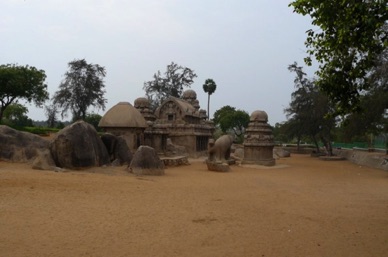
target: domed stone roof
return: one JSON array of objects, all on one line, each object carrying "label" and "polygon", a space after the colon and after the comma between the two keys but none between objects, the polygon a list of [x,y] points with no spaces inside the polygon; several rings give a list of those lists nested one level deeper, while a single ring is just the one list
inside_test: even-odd
[{"label": "domed stone roof", "polygon": [[268,116],[266,112],[265,111],[257,110],[253,112],[252,113],[250,117],[250,121],[254,121],[267,122],[268,120]]},{"label": "domed stone roof", "polygon": [[120,102],[107,111],[100,121],[98,127],[116,127],[137,128],[144,128],[148,127],[146,122],[144,118],[139,111],[135,108],[128,102]]},{"label": "domed stone roof", "polygon": [[185,91],[184,91],[182,95],[182,98],[186,100],[186,99],[190,99],[194,100],[197,99],[197,95],[195,91],[190,89]]},{"label": "domed stone roof", "polygon": [[147,98],[143,97],[141,97],[137,98],[134,102],[134,107],[137,108],[149,108],[150,104],[149,100]]}]

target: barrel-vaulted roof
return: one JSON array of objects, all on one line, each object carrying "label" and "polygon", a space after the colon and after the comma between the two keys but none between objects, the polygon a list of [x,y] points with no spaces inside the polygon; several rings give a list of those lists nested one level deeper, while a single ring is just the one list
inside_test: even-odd
[{"label": "barrel-vaulted roof", "polygon": [[144,118],[141,113],[128,102],[120,102],[107,111],[100,121],[98,127],[116,127],[137,128],[146,128],[147,126],[146,120]]},{"label": "barrel-vaulted roof", "polygon": [[160,111],[164,105],[168,104],[169,102],[173,102],[178,106],[179,106],[182,112],[185,116],[195,116],[199,117],[199,113],[193,106],[193,105],[186,101],[175,97],[170,97],[164,101],[156,111],[155,114],[158,118],[159,117]]}]

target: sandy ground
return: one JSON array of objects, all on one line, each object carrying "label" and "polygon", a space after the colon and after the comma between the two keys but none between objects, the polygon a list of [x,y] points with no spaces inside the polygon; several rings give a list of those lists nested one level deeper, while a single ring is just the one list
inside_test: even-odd
[{"label": "sandy ground", "polygon": [[96,168],[85,172],[68,172],[60,173],[32,170],[29,165],[0,162],[0,257],[32,256],[36,257],[51,256],[170,256],[253,256],[258,257],[304,256],[351,257],[388,256],[388,172],[359,166],[346,161],[329,162],[295,154],[290,158],[277,160],[277,167],[269,169],[233,166],[230,173],[217,173],[208,171],[203,161],[191,161],[191,165],[166,169],[166,175],[158,177],[140,177],[128,174],[123,167]]}]

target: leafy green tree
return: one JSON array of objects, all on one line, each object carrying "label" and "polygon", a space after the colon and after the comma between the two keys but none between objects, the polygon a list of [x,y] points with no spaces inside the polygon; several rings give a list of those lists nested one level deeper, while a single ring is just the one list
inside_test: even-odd
[{"label": "leafy green tree", "polygon": [[58,90],[53,97],[53,103],[58,107],[62,109],[61,115],[64,117],[68,111],[71,111],[73,121],[86,118],[88,108],[92,106],[95,108],[105,110],[105,105],[107,101],[104,97],[105,91],[105,84],[103,79],[106,75],[105,68],[97,64],[88,64],[85,59],[78,59],[68,63],[69,69],[65,74],[65,78],[61,83]]},{"label": "leafy green tree", "polygon": [[388,134],[388,118],[385,111],[388,110],[388,48],[377,59],[368,77],[371,88],[362,95],[361,94],[360,101],[361,111],[350,114],[345,117],[344,122],[341,127],[343,138],[344,141],[348,142],[361,140],[371,134],[377,135],[381,133]]},{"label": "leafy green tree", "polygon": [[44,102],[50,97],[47,91],[47,86],[44,82],[46,78],[45,72],[43,70],[39,70],[34,67],[30,66],[19,66],[12,64],[5,65],[0,65],[0,123],[7,107],[18,100],[25,100],[30,103],[34,102],[36,106],[41,107]]},{"label": "leafy green tree", "polygon": [[316,87],[313,81],[305,77],[306,75],[301,67],[294,63],[288,67],[289,71],[297,73],[294,82],[296,90],[292,93],[291,100],[289,107],[284,110],[289,120],[288,124],[291,133],[298,137],[298,144],[303,135],[310,137],[316,146],[318,152],[319,152],[319,148],[318,144],[319,140],[323,142],[326,147],[328,154],[332,156],[332,149],[331,145],[332,131],[335,126],[336,122],[335,116],[332,114],[334,110],[327,96]]},{"label": "leafy green tree", "polygon": [[323,90],[334,103],[338,114],[346,114],[358,109],[360,101],[360,96],[364,90],[368,90],[371,86],[367,79],[367,75],[373,67],[376,59],[386,47],[388,35],[387,31],[384,27],[388,18],[388,0],[383,0],[375,1],[369,0],[365,1],[353,0],[342,1],[336,0],[294,0],[289,4],[294,8],[294,12],[304,15],[309,15],[312,19],[312,25],[319,27],[307,30],[307,38],[305,42],[307,49],[308,56],[305,60],[306,64],[311,65],[313,56],[319,63],[319,68],[316,73],[318,77],[315,83],[319,88]]},{"label": "leafy green tree", "polygon": [[278,122],[274,124],[276,125],[272,127],[273,131],[273,133],[275,144],[278,143],[284,143],[288,142],[288,138],[284,130],[284,122],[278,123]]},{"label": "leafy green tree", "polygon": [[24,127],[29,126],[27,127],[32,127],[33,123],[31,119],[27,117],[28,110],[26,107],[18,103],[11,103],[4,112],[4,123],[11,126]]},{"label": "leafy green tree", "polygon": [[242,110],[238,110],[234,107],[227,105],[216,111],[214,115],[213,122],[221,129],[223,133],[227,133],[231,130],[235,136],[241,141],[242,141],[243,136],[247,127],[249,123],[250,117],[248,113]]},{"label": "leafy green tree", "polygon": [[210,108],[209,110],[210,102],[210,95],[212,95],[216,90],[217,86],[213,79],[207,79],[204,84],[203,87],[204,92],[208,94],[208,104],[207,108],[208,118],[209,120],[210,112]]},{"label": "leafy green tree", "polygon": [[85,122],[89,123],[89,124],[93,125],[96,130],[98,131],[102,130],[98,127],[98,125],[102,117],[101,115],[95,113],[91,113],[86,115]]},{"label": "leafy green tree", "polygon": [[185,87],[189,87],[194,81],[193,79],[197,76],[194,71],[186,67],[181,66],[173,62],[167,66],[167,69],[163,77],[160,71],[154,74],[154,80],[150,81],[144,83],[143,90],[145,90],[146,95],[150,101],[152,109],[154,109],[162,103],[162,101],[171,96],[180,98],[182,94]]},{"label": "leafy green tree", "polygon": [[293,142],[293,140],[296,140],[297,145],[297,149],[299,150],[301,141],[303,136],[303,122],[300,121],[302,120],[298,120],[297,117],[292,117],[287,120],[288,121],[283,122],[279,128],[287,142]]}]

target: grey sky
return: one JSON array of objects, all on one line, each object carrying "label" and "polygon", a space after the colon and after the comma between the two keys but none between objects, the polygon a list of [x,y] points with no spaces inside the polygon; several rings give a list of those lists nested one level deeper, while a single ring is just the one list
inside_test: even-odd
[{"label": "grey sky", "polygon": [[[207,109],[207,94],[203,93],[202,85],[207,78],[213,78],[217,85],[217,90],[211,97],[210,113],[212,118],[214,111],[226,105],[232,106],[250,113],[256,110],[263,110],[268,113],[270,125],[286,120],[283,110],[288,104],[293,90],[294,75],[287,70],[287,66],[295,61],[302,65],[305,54],[304,41],[306,37],[305,31],[311,27],[309,18],[294,14],[288,5],[291,0],[39,0],[0,0],[0,64],[15,63],[22,65],[30,65],[45,70],[50,98],[57,89],[71,60],[85,58],[88,62],[102,65],[107,69],[106,84],[107,110],[122,100],[132,104],[136,98],[144,96],[143,85],[145,81],[149,81],[158,70],[164,72],[167,65],[173,62],[193,69],[198,76],[191,88],[196,91],[202,109]],[[43,109],[31,107],[27,116],[35,120],[46,120]],[[306,68],[311,76],[313,72]]]}]

